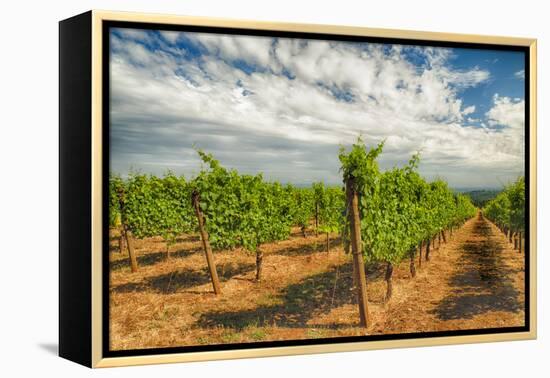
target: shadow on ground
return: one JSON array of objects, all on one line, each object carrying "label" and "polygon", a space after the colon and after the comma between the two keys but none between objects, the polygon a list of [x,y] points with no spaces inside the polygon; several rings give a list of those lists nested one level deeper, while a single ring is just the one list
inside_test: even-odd
[{"label": "shadow on ground", "polygon": [[[146,266],[153,265],[162,261],[165,261],[167,255],[166,251],[160,251],[139,255],[137,256],[138,266]],[[198,252],[202,251],[202,247],[197,247],[189,249],[170,250],[170,258],[180,258],[188,256]],[[128,258],[124,258],[116,260],[110,262],[110,267],[112,271],[119,270],[123,268],[129,268],[130,264]]]},{"label": "shadow on ground", "polygon": [[[337,268],[305,278],[298,283],[287,286],[280,294],[270,299],[271,303],[251,309],[233,312],[220,312],[214,311],[203,314],[198,321],[198,325],[202,327],[209,327],[222,326],[235,329],[240,331],[247,327],[280,326],[294,328],[307,328],[309,320],[318,315],[329,313],[332,309],[355,301],[355,293],[348,288],[352,288],[352,264],[348,263]],[[343,325],[332,324],[334,325],[319,325],[314,327],[338,328]]]},{"label": "shadow on ground", "polygon": [[492,229],[485,219],[477,219],[473,231],[473,237],[482,237],[484,241],[468,240],[462,246],[462,255],[458,262],[464,267],[461,273],[455,275],[451,278],[449,283],[453,290],[451,295],[443,299],[433,311],[438,318],[443,320],[470,319],[477,315],[493,311],[500,311],[517,313],[522,310],[523,306],[519,299],[519,293],[516,289],[510,276],[517,271],[506,267],[502,255],[502,246],[492,238]]},{"label": "shadow on ground", "polygon": [[[324,238],[321,241],[320,238],[317,242],[313,241],[308,241],[308,244],[304,244],[295,246],[292,246],[271,252],[270,254],[277,255],[293,257],[298,256],[304,256],[320,252],[326,252],[326,242]],[[330,238],[330,252],[328,253],[334,252],[334,248],[340,246],[342,241],[340,237]]]},{"label": "shadow on ground", "polygon": [[[111,291],[116,293],[139,292],[151,291],[156,293],[169,294],[211,282],[208,268],[204,268],[200,270],[186,269],[179,269],[179,270],[153,277],[146,277],[143,281],[134,283],[134,282],[119,285],[112,288]],[[248,273],[255,269],[255,264],[232,263],[219,266],[217,270],[220,281],[224,282],[236,276]]]},{"label": "shadow on ground", "polygon": [[58,356],[59,352],[58,344],[54,343],[42,343],[38,344],[38,347],[50,354]]}]

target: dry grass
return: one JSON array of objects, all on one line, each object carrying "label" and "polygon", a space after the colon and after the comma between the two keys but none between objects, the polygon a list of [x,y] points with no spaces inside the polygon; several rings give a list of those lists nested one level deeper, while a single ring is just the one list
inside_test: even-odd
[{"label": "dry grass", "polygon": [[215,258],[223,292],[220,296],[213,295],[204,255],[197,235],[183,236],[171,249],[171,258],[166,258],[166,244],[158,237],[135,242],[140,267],[137,273],[130,273],[126,253],[119,254],[116,230],[111,235],[110,321],[111,348],[115,350],[158,347],[314,338],[386,333],[399,333],[523,325],[523,256],[512,250],[503,235],[491,224],[475,219],[466,223],[450,240],[432,253],[430,262],[424,262],[415,279],[410,278],[408,260],[394,269],[394,296],[388,304],[383,300],[386,289],[383,266],[369,266],[368,281],[369,308],[373,322],[367,331],[358,327],[358,313],[352,281],[351,258],[344,253],[338,239],[331,236],[331,252],[326,254],[325,235],[302,237],[297,229],[289,240],[263,246],[264,256],[264,279],[255,283],[255,256],[241,249],[215,252]]}]

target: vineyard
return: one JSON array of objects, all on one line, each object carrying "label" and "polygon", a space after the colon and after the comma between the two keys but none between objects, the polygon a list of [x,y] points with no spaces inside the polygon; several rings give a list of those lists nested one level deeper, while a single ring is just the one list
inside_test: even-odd
[{"label": "vineyard", "polygon": [[[109,184],[111,252],[111,303],[113,346],[122,349],[160,346],[339,336],[344,335],[412,332],[461,328],[483,328],[505,319],[513,326],[522,322],[524,225],[525,184],[522,178],[504,189],[481,210],[475,207],[468,196],[453,192],[444,180],[427,181],[417,172],[421,157],[415,154],[405,166],[382,171],[377,164],[384,144],[369,149],[360,140],[348,150],[340,150],[342,186],[330,186],[318,181],[307,188],[265,180],[261,174],[249,175],[224,167],[210,154],[197,150],[203,165],[199,174],[189,179],[169,173],[163,177],[134,173],[125,178],[112,175]],[[452,283],[466,268],[476,272],[488,268],[479,262],[490,265],[492,279],[500,280],[497,291],[483,279],[470,282],[468,287],[478,287],[471,305],[457,286],[469,277]],[[476,302],[488,289],[488,305]],[[514,302],[504,308],[490,302],[503,300]],[[495,318],[489,322],[482,323],[487,313]]]}]

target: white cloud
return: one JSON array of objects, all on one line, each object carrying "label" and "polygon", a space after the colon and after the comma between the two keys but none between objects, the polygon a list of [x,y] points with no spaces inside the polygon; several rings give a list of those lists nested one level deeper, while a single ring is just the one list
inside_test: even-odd
[{"label": "white cloud", "polygon": [[472,106],[469,106],[465,108],[464,109],[462,113],[465,115],[468,115],[474,113],[476,109],[475,105],[470,105]]},{"label": "white cloud", "polygon": [[[491,74],[474,66],[471,70],[452,70],[447,64],[451,50],[427,47],[405,48],[396,45],[388,51],[379,45],[342,43],[187,33],[185,37],[202,44],[209,53],[189,60],[185,52],[169,45],[153,53],[140,44],[139,38],[150,39],[150,35],[137,32],[125,35],[129,42],[112,37],[112,128],[113,168],[123,172],[131,166],[147,169],[170,169],[187,174],[200,167],[191,146],[195,143],[218,156],[222,162],[245,172],[262,171],[270,178],[298,182],[326,179],[332,183],[339,183],[337,153],[339,144],[352,144],[360,133],[369,144],[387,139],[381,165],[386,167],[405,163],[414,152],[422,150],[422,172],[430,177],[444,176],[455,186],[496,186],[500,180],[520,174],[524,163],[521,151],[519,101],[495,96],[494,106],[487,114],[490,127],[465,127],[461,124],[476,110],[475,104],[465,107],[460,96],[460,90],[485,82]],[[413,65],[405,56],[412,51],[425,60],[425,66]],[[239,59],[258,69],[248,75],[234,65]],[[161,35],[167,43],[177,40],[176,34]],[[495,130],[496,123],[505,127]]]},{"label": "white cloud", "polygon": [[508,97],[502,97],[497,94],[495,94],[493,98],[493,106],[487,113],[490,125],[498,125],[518,130],[523,130],[525,123],[525,105],[524,101],[517,98],[513,99]]},{"label": "white cloud", "polygon": [[521,70],[520,70],[514,73],[514,76],[518,79],[522,80],[525,79],[525,70],[523,69]]},{"label": "white cloud", "polygon": [[181,34],[181,33],[173,31],[160,31],[161,36],[168,42],[173,44],[177,42],[177,40]]},{"label": "white cloud", "polygon": [[242,36],[235,38],[230,35],[195,33],[190,33],[191,39],[201,43],[205,47],[212,53],[217,54],[222,58],[229,61],[243,60],[264,66],[269,65],[270,55],[270,49],[271,39],[252,36]]},{"label": "white cloud", "polygon": [[466,71],[451,71],[445,72],[447,76],[447,80],[452,83],[462,88],[474,87],[482,83],[487,81],[490,77],[489,71],[479,69],[477,66],[476,68]]},{"label": "white cloud", "polygon": [[495,93],[493,100],[493,107],[487,113],[488,122],[491,127],[501,128],[497,134],[495,142],[511,155],[524,156],[525,123],[525,104],[524,100],[516,99],[512,99],[508,97],[502,97]]}]

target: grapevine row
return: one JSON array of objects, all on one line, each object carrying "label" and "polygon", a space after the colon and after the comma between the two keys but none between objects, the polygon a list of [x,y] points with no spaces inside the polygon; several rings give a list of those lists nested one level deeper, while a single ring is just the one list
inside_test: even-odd
[{"label": "grapevine row", "polygon": [[[300,226],[305,237],[311,221],[315,217],[315,232],[326,232],[328,245],[328,234],[339,230],[340,215],[344,206],[343,191],[337,188],[326,187],[321,183],[314,184],[314,188],[302,188],[265,181],[261,175],[245,175],[225,168],[209,154],[197,151],[205,167],[191,182],[170,173],[161,178],[143,174],[132,174],[124,180],[118,176],[110,176],[110,226],[120,228],[121,240],[127,240],[132,269],[137,271],[137,262],[132,246],[131,237],[141,238],[160,236],[166,241],[168,258],[170,245],[175,243],[176,237],[184,233],[204,232],[208,240],[208,247],[217,250],[241,247],[256,254],[256,279],[261,280],[263,259],[262,244],[288,239],[292,226]],[[192,198],[198,200],[198,213],[194,207]],[[204,230],[200,230],[199,217],[204,220]]]},{"label": "grapevine row", "polygon": [[521,252],[523,237],[525,233],[525,182],[524,177],[520,177],[517,181],[508,186],[493,199],[486,204],[483,210],[483,215],[493,222],[508,238],[510,243],[514,242],[514,248]]},{"label": "grapevine row", "polygon": [[411,274],[415,275],[414,258],[417,251],[421,254],[424,245],[426,247],[425,258],[429,261],[430,245],[437,238],[445,237],[445,231],[453,229],[475,215],[477,210],[468,197],[460,194],[455,194],[442,179],[427,183],[418,173],[419,155],[414,155],[406,166],[381,172],[377,160],[383,149],[383,143],[372,149],[368,149],[360,139],[348,152],[342,147],[339,156],[342,166],[342,171],[348,194],[347,199],[350,227],[352,231],[356,228],[355,235],[351,235],[353,252],[360,254],[356,267],[355,274],[360,289],[358,293],[362,320],[366,327],[368,320],[366,290],[362,292],[362,258],[369,262],[382,262],[387,265],[385,278],[387,282],[386,300],[391,299],[393,266],[407,257],[411,259]]}]

